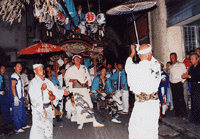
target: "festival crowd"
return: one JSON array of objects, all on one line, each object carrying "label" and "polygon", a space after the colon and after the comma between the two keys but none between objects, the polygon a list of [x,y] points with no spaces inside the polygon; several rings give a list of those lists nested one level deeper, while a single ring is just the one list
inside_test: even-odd
[{"label": "festival crowd", "polygon": [[[53,69],[52,65],[43,65],[40,63],[34,64],[32,71],[25,67],[22,67],[21,63],[15,63],[14,67],[14,72],[10,77],[8,86],[6,84],[4,75],[7,68],[3,65],[0,66],[0,97],[1,111],[4,117],[7,122],[8,126],[13,126],[16,133],[26,132],[24,130],[31,127],[30,135],[30,139],[48,138],[53,138],[53,119],[55,118],[57,122],[63,122],[63,115],[68,119],[78,124],[77,128],[81,130],[85,123],[92,122],[94,127],[104,127],[105,125],[96,120],[93,108],[93,103],[106,103],[109,109],[109,115],[111,118],[111,122],[121,124],[120,115],[132,112],[129,123],[129,138],[151,138],[153,139],[158,138],[158,123],[162,121],[162,117],[166,115],[166,111],[169,109],[174,111],[174,118],[180,117],[184,120],[194,123],[200,123],[200,66],[199,62],[200,52],[200,47],[193,52],[187,54],[184,62],[179,62],[176,52],[171,53],[169,57],[170,61],[165,65],[161,62],[157,61],[152,55],[151,45],[144,44],[136,47],[140,60],[137,64],[133,62],[133,58],[136,54],[134,46],[131,46],[131,53],[125,63],[118,61],[113,64],[106,62],[102,55],[94,58],[92,58],[84,54],[74,55],[73,57],[63,56],[59,59],[56,70]],[[26,116],[32,114],[32,126],[27,125]],[[191,110],[191,116],[187,115],[187,108]]]}]

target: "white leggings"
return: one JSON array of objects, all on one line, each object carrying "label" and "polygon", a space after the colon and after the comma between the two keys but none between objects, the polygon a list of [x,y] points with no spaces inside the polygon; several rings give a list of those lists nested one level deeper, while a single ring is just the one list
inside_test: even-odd
[{"label": "white leggings", "polygon": [[115,96],[116,96],[119,100],[121,96],[122,98],[122,100],[123,104],[121,105],[120,106],[117,102],[118,110],[123,110],[123,112],[128,112],[129,97],[129,91],[128,90],[124,90],[122,94],[120,91],[121,90],[116,90]]}]

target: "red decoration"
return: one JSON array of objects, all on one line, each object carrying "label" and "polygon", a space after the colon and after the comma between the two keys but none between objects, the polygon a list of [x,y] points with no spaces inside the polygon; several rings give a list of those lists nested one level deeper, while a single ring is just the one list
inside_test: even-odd
[{"label": "red decoration", "polygon": [[96,17],[96,16],[93,12],[89,12],[84,16],[86,17],[86,21],[89,22],[94,22]]},{"label": "red decoration", "polygon": [[53,95],[53,93],[54,92],[50,91],[48,93],[49,97],[51,95]]},{"label": "red decoration", "polygon": [[35,44],[28,47],[24,49],[17,53],[22,54],[30,54],[45,53],[56,52],[65,50],[65,48],[54,45],[47,43],[40,42],[40,43]]},{"label": "red decoration", "polygon": [[49,96],[49,100],[52,100],[50,101],[55,100],[55,94],[54,96],[53,94]]}]

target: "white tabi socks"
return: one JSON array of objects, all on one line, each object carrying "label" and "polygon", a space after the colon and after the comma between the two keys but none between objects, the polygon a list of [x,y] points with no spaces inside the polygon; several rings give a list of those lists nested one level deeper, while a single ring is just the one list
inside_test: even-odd
[{"label": "white tabi socks", "polygon": [[94,127],[104,127],[104,124],[101,124],[97,122],[95,118],[94,117],[93,126]]},{"label": "white tabi socks", "polygon": [[78,128],[78,129],[82,129],[83,127],[83,123],[79,125]]},{"label": "white tabi socks", "polygon": [[162,105],[162,113],[164,116],[166,112],[168,108],[168,106],[167,105]]}]

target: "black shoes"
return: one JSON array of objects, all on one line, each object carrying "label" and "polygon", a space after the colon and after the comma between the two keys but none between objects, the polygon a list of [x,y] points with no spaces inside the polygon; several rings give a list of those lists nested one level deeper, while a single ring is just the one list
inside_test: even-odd
[{"label": "black shoes", "polygon": [[57,122],[63,122],[63,121],[58,114],[56,117]]}]

